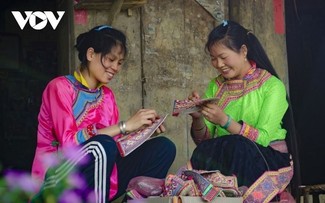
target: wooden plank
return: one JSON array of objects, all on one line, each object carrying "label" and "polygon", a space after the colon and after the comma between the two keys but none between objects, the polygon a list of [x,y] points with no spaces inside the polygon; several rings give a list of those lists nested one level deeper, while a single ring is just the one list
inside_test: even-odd
[{"label": "wooden plank", "polygon": [[[112,0],[81,0],[81,1],[77,3],[74,7],[76,9],[87,9],[100,10],[104,10],[111,9],[112,5],[114,1]],[[147,3],[147,0],[124,0],[124,2],[121,9],[124,10],[140,7]]]},{"label": "wooden plank", "polygon": [[114,21],[116,16],[120,13],[122,6],[124,2],[124,0],[114,0],[113,4],[111,5],[110,12],[108,14],[108,18],[109,22],[107,23],[110,25],[112,25]]},{"label": "wooden plank", "polygon": [[217,4],[215,0],[194,0],[203,8],[216,20],[220,22],[225,19],[224,10],[224,1],[217,1]]}]

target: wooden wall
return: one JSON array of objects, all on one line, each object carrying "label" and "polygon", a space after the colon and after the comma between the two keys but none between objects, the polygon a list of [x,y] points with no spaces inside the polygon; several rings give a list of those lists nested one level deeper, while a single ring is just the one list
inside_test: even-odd
[{"label": "wooden wall", "polygon": [[[129,56],[126,63],[120,72],[109,85],[115,91],[121,114],[121,119],[126,119],[140,108],[155,108],[160,115],[170,114],[165,123],[167,130],[165,135],[175,142],[177,146],[177,156],[173,165],[170,170],[171,173],[175,173],[179,167],[185,165],[190,156],[194,148],[194,144],[189,135],[189,129],[191,120],[189,116],[183,116],[175,117],[171,116],[173,99],[186,99],[192,90],[196,90],[202,93],[210,79],[217,74],[215,70],[210,64],[209,56],[205,53],[204,48],[206,40],[208,34],[216,24],[220,23],[197,2],[193,0],[188,0],[184,1],[178,0],[168,0],[164,1],[156,0],[149,0],[142,8],[132,9],[132,15],[130,16],[127,11],[123,11],[115,18],[113,26],[125,32],[128,38],[129,52]],[[74,25],[75,36],[99,24],[104,24],[108,22],[107,15],[108,10],[99,10],[88,10],[88,23],[83,25]],[[223,1],[218,10],[225,10]],[[219,12],[219,16],[224,14]]]},{"label": "wooden wall", "polygon": [[[265,1],[247,0],[243,1],[237,0],[229,0],[229,18],[240,23],[245,27],[253,31],[253,32],[258,38],[265,49],[274,67],[283,81],[284,81],[288,88],[288,76],[287,59],[286,40],[286,34],[278,34],[275,29],[274,6],[279,9],[274,3],[280,3],[284,4],[284,1],[264,0]],[[283,20],[284,18],[285,12],[283,9]],[[279,15],[281,14],[281,11],[277,11]],[[275,16],[278,18],[281,18],[281,16]]]},{"label": "wooden wall", "polygon": [[[123,69],[109,85],[115,92],[121,112],[121,119],[126,119],[140,108],[154,108],[162,115],[171,113],[173,99],[185,99],[193,89],[202,93],[210,80],[218,74],[211,66],[209,56],[204,52],[204,47],[208,34],[214,26],[220,23],[222,18],[229,18],[243,24],[247,28],[252,30],[256,36],[260,39],[282,79],[287,83],[287,71],[285,35],[276,34],[274,30],[273,9],[273,0],[267,0],[263,1],[249,0],[242,1],[238,0],[225,1],[203,1],[207,5],[220,11],[218,18],[214,18],[197,0],[149,0],[142,8],[132,9],[132,15],[128,15],[128,11],[123,11],[116,16],[113,26],[125,32],[128,38],[130,51],[128,60]],[[191,122],[190,116],[170,117],[167,118],[165,125],[167,129],[166,136],[173,140],[177,146],[177,157],[169,173],[175,173],[179,167],[185,164],[189,159],[195,146],[190,137],[189,131]],[[88,24],[74,25],[75,36],[99,24],[107,23],[108,10],[88,10]]]}]

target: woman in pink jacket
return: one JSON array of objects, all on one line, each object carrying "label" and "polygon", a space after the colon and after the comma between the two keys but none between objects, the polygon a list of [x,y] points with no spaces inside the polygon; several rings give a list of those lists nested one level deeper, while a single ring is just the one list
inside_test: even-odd
[{"label": "woman in pink jacket", "polygon": [[[78,36],[76,47],[78,51],[78,57],[81,62],[80,67],[71,75],[57,77],[50,82],[44,91],[39,116],[38,134],[36,151],[32,169],[32,175],[39,180],[44,181],[40,192],[33,198],[32,202],[42,202],[47,190],[53,188],[74,169],[82,174],[87,183],[86,187],[91,189],[95,195],[96,203],[109,202],[124,194],[129,180],[137,176],[148,176],[158,178],[164,178],[175,157],[176,151],[175,145],[166,137],[160,136],[146,142],[126,157],[121,157],[116,146],[116,139],[128,132],[136,131],[145,126],[151,125],[159,117],[154,109],[141,109],[134,115],[126,121],[119,121],[119,113],[113,91],[106,86],[120,70],[127,54],[126,37],[122,32],[107,25],[103,25],[94,28]],[[80,147],[76,157],[50,170],[48,165],[44,164],[50,154],[59,157],[64,148],[72,145]],[[162,124],[155,132],[159,133],[164,132],[166,128]],[[87,159],[87,164],[82,164]]]}]

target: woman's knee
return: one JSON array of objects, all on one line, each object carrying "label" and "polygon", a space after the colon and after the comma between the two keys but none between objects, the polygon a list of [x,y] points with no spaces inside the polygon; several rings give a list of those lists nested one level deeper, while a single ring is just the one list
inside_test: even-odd
[{"label": "woman's knee", "polygon": [[165,154],[166,155],[170,155],[168,156],[174,158],[176,155],[176,146],[169,138],[161,136],[162,137],[160,137],[154,139],[158,139],[159,145],[158,143],[159,149],[159,150]]},{"label": "woman's knee", "polygon": [[100,149],[104,150],[106,153],[107,154],[115,156],[116,155],[118,151],[117,146],[115,141],[111,136],[105,135],[96,135],[88,140],[88,144],[90,145],[94,145],[98,147]]}]

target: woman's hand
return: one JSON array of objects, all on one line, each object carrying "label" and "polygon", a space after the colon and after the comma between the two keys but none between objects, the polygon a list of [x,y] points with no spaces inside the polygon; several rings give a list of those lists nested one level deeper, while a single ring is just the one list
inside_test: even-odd
[{"label": "woman's hand", "polygon": [[166,130],[165,126],[162,124],[157,128],[157,129],[155,133],[158,134],[164,133]]},{"label": "woman's hand", "polygon": [[211,122],[217,125],[225,125],[227,122],[228,118],[226,114],[223,111],[217,104],[213,103],[207,103],[209,104],[202,105],[202,109],[201,112],[206,119]]},{"label": "woman's hand", "polygon": [[[158,115],[155,110],[151,109],[140,109],[138,112],[126,121],[126,131],[129,132],[137,131],[138,130],[146,127],[152,125],[154,121],[158,118],[159,118]],[[161,131],[161,129],[158,130]]]},{"label": "woman's hand", "polygon": [[165,132],[166,130],[166,129],[162,123],[156,130],[154,134],[151,136],[153,137]]},{"label": "woman's hand", "polygon": [[[198,93],[199,92],[194,91],[189,95],[188,100],[190,100],[195,101],[200,99],[200,97]],[[195,112],[188,115],[192,116],[193,119],[197,119],[201,117],[202,116],[201,112]]]}]

